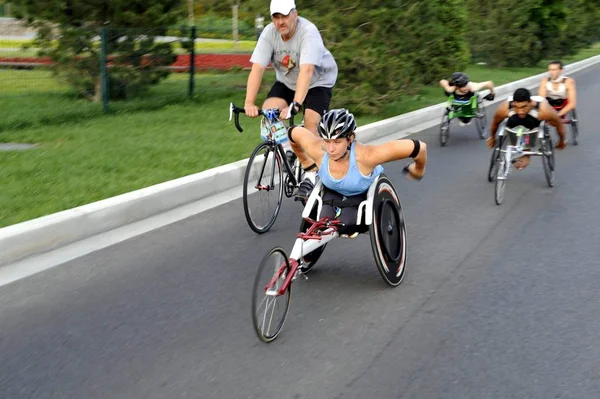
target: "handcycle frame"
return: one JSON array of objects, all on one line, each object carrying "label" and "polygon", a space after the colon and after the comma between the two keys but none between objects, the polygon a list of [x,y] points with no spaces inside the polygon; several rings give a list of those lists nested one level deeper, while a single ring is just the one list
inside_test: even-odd
[{"label": "handcycle frame", "polygon": [[[255,331],[262,342],[272,342],[280,332],[288,312],[292,281],[301,276],[308,280],[306,274],[318,259],[320,255],[319,250],[335,238],[346,236],[340,234],[339,229],[342,225],[338,219],[320,218],[323,205],[322,194],[324,190],[320,180],[309,197],[302,214],[303,222],[308,224],[296,236],[293,248],[289,255],[280,247],[272,248],[263,259],[255,280],[252,304],[252,314]],[[356,226],[368,226],[367,231],[371,237],[371,246],[378,270],[386,283],[393,288],[402,282],[406,268],[406,230],[401,205],[396,191],[387,176],[383,173],[370,185],[365,199],[358,206]],[[288,303],[281,321],[277,325],[276,331],[270,335],[264,331],[266,316],[269,311],[265,305],[265,313],[262,317],[263,323],[261,327],[257,311],[257,294],[259,290],[264,293],[264,298],[260,305],[265,304],[277,297],[289,294]],[[265,286],[260,281],[261,272],[272,253],[285,254],[284,259]],[[317,256],[311,260],[309,266],[305,261],[308,255],[316,252]],[[398,244],[392,248],[386,238]],[[391,214],[393,220],[382,220]],[[270,328],[272,319],[266,328]]]},{"label": "handcycle frame", "polygon": [[[446,146],[448,140],[450,129],[450,124],[452,120],[463,117],[468,118],[475,119],[476,128],[480,139],[484,139],[487,122],[484,101],[485,99],[480,92],[475,92],[472,97],[467,100],[459,100],[455,98],[453,94],[449,95],[444,109],[444,113],[440,127],[440,133],[439,137],[441,146]],[[473,108],[472,102],[476,100],[476,106]]]},{"label": "handcycle frame", "polygon": [[[280,211],[283,193],[289,198],[293,196],[294,192],[298,188],[304,172],[299,162],[296,158],[292,166],[290,165],[282,143],[277,143],[272,136],[255,147],[248,161],[244,178],[243,199],[245,216],[248,224],[251,229],[258,234],[262,234],[268,231],[274,223]],[[257,163],[262,161],[262,166],[259,171],[257,183],[254,187],[259,191],[270,191],[275,190],[275,180],[277,170],[280,178],[280,185],[277,204],[269,220],[264,226],[260,226],[253,220],[249,206],[248,196],[252,194],[247,192],[249,182],[252,177],[251,174],[252,168]],[[239,114],[245,114],[245,108],[237,107],[234,103],[230,103],[230,121],[233,115],[235,126],[239,132],[243,132],[239,119]],[[265,173],[270,153],[274,154],[272,159],[270,180],[267,185],[261,184]],[[280,110],[275,109],[265,110],[259,109],[259,113],[263,118],[267,118],[269,111],[275,113],[279,121]],[[262,160],[254,161],[258,154],[266,149]],[[291,115],[290,121],[290,125],[294,125],[294,115]],[[281,177],[285,169],[285,178]]]},{"label": "handcycle frame", "polygon": [[[505,127],[507,121],[503,121],[498,133],[498,142],[492,153],[492,157],[488,174],[488,181],[495,181],[495,199],[497,206],[503,202],[506,182],[508,176],[511,172],[512,163],[518,158],[525,156],[541,156],[548,186],[553,188],[555,181],[554,170],[555,166],[554,157],[554,152],[548,126],[545,121],[541,121],[540,127],[526,131],[522,129],[517,130]],[[537,134],[536,150],[526,150],[524,142],[526,135],[533,135]],[[516,134],[517,141],[515,145],[509,144],[510,138],[505,132]]]}]

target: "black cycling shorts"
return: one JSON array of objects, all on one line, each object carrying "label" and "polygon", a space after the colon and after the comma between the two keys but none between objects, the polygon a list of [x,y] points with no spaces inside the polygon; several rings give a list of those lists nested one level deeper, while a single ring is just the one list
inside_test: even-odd
[{"label": "black cycling shorts", "polygon": [[[314,87],[309,90],[304,101],[304,108],[313,110],[322,116],[328,111],[332,95],[332,88],[322,87]],[[284,99],[288,105],[294,100],[295,92],[277,80],[267,95],[267,98],[275,97]]]}]

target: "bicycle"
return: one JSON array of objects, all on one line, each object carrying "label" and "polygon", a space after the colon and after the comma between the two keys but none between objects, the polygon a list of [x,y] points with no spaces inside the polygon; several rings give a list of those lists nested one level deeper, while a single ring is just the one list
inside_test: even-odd
[{"label": "bicycle", "polygon": [[[555,183],[555,166],[554,149],[550,135],[548,126],[543,120],[539,128],[528,130],[521,126],[516,127],[511,129],[504,126],[499,130],[499,144],[494,148],[488,177],[493,175],[495,183],[495,201],[497,205],[501,205],[504,199],[507,178],[511,171],[511,167],[515,160],[522,156],[541,156],[546,180],[549,187],[554,187]],[[504,131],[508,132],[508,138],[512,144],[507,143],[508,140],[504,139]],[[536,150],[527,150],[527,148],[538,146]],[[539,145],[535,142],[539,139]]]},{"label": "bicycle", "polygon": [[475,119],[476,128],[480,139],[485,137],[487,122],[483,99],[492,101],[494,97],[491,93],[483,97],[479,93],[475,93],[472,97],[467,100],[460,100],[451,95],[448,98],[440,127],[440,131],[439,138],[441,146],[446,146],[448,140],[450,129],[450,124],[453,119],[458,118],[464,118]]},{"label": "bicycle", "polygon": [[[254,281],[252,301],[252,319],[255,333],[261,341],[268,343],[276,339],[282,329],[289,312],[293,281],[300,277],[308,280],[307,274],[314,266],[328,243],[338,237],[347,238],[351,237],[351,232],[369,234],[373,254],[377,268],[385,283],[392,287],[398,286],[404,278],[406,269],[406,229],[399,197],[392,183],[383,172],[370,186],[363,200],[356,204],[345,204],[349,206],[358,206],[356,226],[344,226],[338,219],[320,218],[325,188],[319,180],[308,199],[302,215],[302,223],[289,257],[284,248],[276,247],[267,252],[260,264]],[[332,201],[335,206],[343,205]],[[342,228],[345,234],[341,233]]]},{"label": "bicycle", "polygon": [[[246,221],[251,229],[258,234],[262,234],[268,231],[273,225],[280,211],[284,192],[288,198],[293,196],[304,176],[304,172],[298,160],[291,150],[285,151],[282,144],[288,140],[287,129],[283,121],[279,120],[281,110],[275,109],[258,110],[261,117],[261,137],[263,141],[253,151],[248,161],[244,177],[243,190],[243,204]],[[245,114],[245,110],[230,102],[230,121],[234,115],[235,126],[239,132],[244,132],[239,122],[239,114]],[[293,126],[294,115],[289,120]],[[258,209],[254,209],[255,202]]]}]

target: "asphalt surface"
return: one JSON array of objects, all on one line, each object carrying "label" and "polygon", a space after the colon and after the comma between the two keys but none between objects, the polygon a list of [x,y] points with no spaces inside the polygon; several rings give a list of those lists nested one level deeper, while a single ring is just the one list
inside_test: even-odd
[{"label": "asphalt surface", "polygon": [[[295,282],[290,315],[279,338],[272,344],[261,343],[254,334],[250,314],[252,283],[259,261],[267,250],[279,244],[290,250],[300,221],[300,205],[287,199],[273,230],[260,237],[251,232],[244,219],[241,199],[0,288],[0,398],[426,398],[600,398],[600,235],[598,209],[600,189],[597,95],[600,91],[600,67],[577,73],[581,145],[557,153],[556,187],[547,187],[540,159],[533,159],[529,168],[509,175],[504,205],[495,206],[493,185],[486,180],[490,151],[478,138],[474,126],[453,126],[447,148],[439,148],[437,126],[415,136],[428,143],[429,161],[426,178],[420,182],[407,181],[400,172],[405,162],[384,165],[401,196],[408,228],[408,270],[404,282],[394,290],[386,286],[376,270],[368,236],[331,242],[307,281]],[[494,107],[488,108],[488,122]]]}]

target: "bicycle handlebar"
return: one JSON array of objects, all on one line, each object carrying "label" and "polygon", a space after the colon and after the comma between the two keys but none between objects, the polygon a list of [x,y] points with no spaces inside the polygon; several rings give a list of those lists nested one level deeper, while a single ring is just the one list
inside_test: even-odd
[{"label": "bicycle handlebar", "polygon": [[[243,128],[241,126],[239,122],[239,114],[241,113],[246,114],[245,109],[241,107],[237,107],[234,103],[230,103],[230,111],[229,120],[231,121],[233,115],[236,128],[239,132],[243,132]],[[291,115],[290,120],[290,125],[294,125],[294,115]],[[259,115],[265,115],[265,110],[258,109]],[[274,109],[278,119],[280,115],[280,110]]]}]

